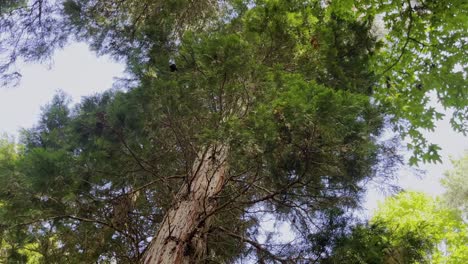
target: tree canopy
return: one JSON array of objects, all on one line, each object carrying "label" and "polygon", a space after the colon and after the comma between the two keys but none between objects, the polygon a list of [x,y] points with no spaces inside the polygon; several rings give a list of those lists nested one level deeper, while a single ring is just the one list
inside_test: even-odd
[{"label": "tree canopy", "polygon": [[451,207],[460,209],[464,214],[466,220],[468,220],[468,179],[467,175],[468,167],[468,152],[465,150],[465,155],[459,159],[452,160],[452,162],[454,169],[445,173],[445,177],[441,181],[444,187],[447,189],[443,196],[443,199],[446,204]]},{"label": "tree canopy", "polygon": [[[37,126],[23,131],[19,144],[2,141],[0,161],[0,227],[8,247],[7,258],[19,261],[37,259],[45,263],[69,263],[108,262],[131,263],[156,261],[155,249],[168,244],[182,252],[181,258],[205,262],[309,263],[326,261],[336,237],[346,230],[349,209],[359,207],[367,182],[377,177],[392,177],[392,171],[401,160],[397,154],[398,140],[381,140],[380,135],[389,127],[401,138],[410,137],[411,163],[438,161],[438,147],[427,142],[420,131],[434,128],[434,121],[443,116],[427,103],[434,94],[443,106],[453,108],[452,127],[466,134],[467,94],[464,84],[466,73],[466,3],[462,1],[415,2],[411,1],[334,1],[330,2],[297,0],[219,1],[153,1],[37,0],[1,3],[0,45],[5,56],[0,68],[5,83],[18,76],[13,67],[16,60],[43,60],[72,39],[87,41],[98,54],[110,54],[126,63],[130,76],[122,89],[84,98],[77,106],[70,106],[67,96],[60,93],[45,107]],[[294,241],[286,243],[276,242],[273,235],[260,243],[261,218],[268,213],[289,224],[294,232]],[[177,217],[184,205],[197,214],[193,223],[185,222],[190,230],[179,237],[172,236],[171,226],[184,226]],[[153,245],[161,236],[165,236],[165,243]]]},{"label": "tree canopy", "polygon": [[[324,82],[333,82],[342,86],[348,85],[346,79],[352,76],[346,69],[354,67],[368,67],[360,71],[375,76],[360,84],[373,92],[372,97],[385,107],[397,131],[404,137],[409,137],[412,142],[407,146],[415,152],[410,162],[439,160],[437,146],[426,141],[420,129],[433,130],[435,121],[444,115],[428,104],[431,97],[435,97],[444,106],[454,110],[451,122],[454,129],[466,134],[466,111],[467,93],[464,87],[466,75],[466,5],[465,1],[439,1],[435,2],[398,0],[385,3],[378,1],[332,1],[327,4],[316,1],[295,0],[291,1],[217,1],[211,0],[195,1],[122,1],[66,0],[58,1],[36,0],[31,2],[17,1],[4,1],[0,27],[2,53],[6,56],[0,69],[5,82],[12,82],[20,73],[14,70],[14,62],[18,59],[29,61],[47,59],[56,47],[61,47],[70,39],[87,41],[100,54],[110,54],[126,61],[134,73],[147,71],[147,63],[153,61],[165,70],[167,61],[178,54],[185,34],[222,32],[221,28],[230,27],[231,34],[240,31],[262,31],[263,38],[257,48],[266,53],[278,53],[278,49],[299,60],[301,71],[313,66],[329,64],[320,79]],[[344,22],[351,24],[355,22],[369,25],[360,32],[371,34],[376,42],[372,44],[361,37],[350,35],[345,31]],[[281,45],[283,40],[289,43],[295,42],[293,46]],[[319,75],[318,69],[308,69]],[[256,23],[254,27],[246,28],[251,23]]]},{"label": "tree canopy", "polygon": [[461,219],[460,211],[449,207],[441,206],[440,199],[433,199],[421,193],[411,192],[403,192],[387,199],[379,208],[368,224],[356,226],[349,235],[343,237],[338,243],[334,251],[335,255],[331,259],[331,263],[341,263],[345,261],[351,263],[464,263],[468,261],[468,224]]}]

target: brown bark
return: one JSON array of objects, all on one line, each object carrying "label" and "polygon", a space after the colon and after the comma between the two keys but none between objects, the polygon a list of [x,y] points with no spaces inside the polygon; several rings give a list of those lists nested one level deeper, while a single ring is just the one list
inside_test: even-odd
[{"label": "brown bark", "polygon": [[188,263],[198,263],[206,256],[206,232],[209,227],[210,218],[216,209],[216,196],[222,189],[226,181],[225,175],[227,168],[226,158],[227,156],[227,147],[223,145],[217,146],[208,148],[198,157],[186,182],[179,191],[172,206],[168,211],[162,222],[156,235],[144,254],[142,260],[143,264],[179,263],[183,264]]}]

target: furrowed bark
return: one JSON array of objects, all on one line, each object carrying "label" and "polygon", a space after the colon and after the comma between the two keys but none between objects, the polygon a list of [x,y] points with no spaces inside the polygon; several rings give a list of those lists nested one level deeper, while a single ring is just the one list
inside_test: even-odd
[{"label": "furrowed bark", "polygon": [[227,147],[223,145],[218,146],[210,147],[198,157],[193,166],[191,175],[188,177],[188,181],[182,186],[177,195],[174,203],[165,216],[156,235],[148,247],[143,256],[141,263],[146,264],[175,263],[179,264],[192,263],[198,263],[206,256],[206,233],[210,224],[210,218],[216,208],[216,201],[215,197],[222,189],[226,181],[225,174],[227,170],[227,165],[226,161],[227,153]]}]

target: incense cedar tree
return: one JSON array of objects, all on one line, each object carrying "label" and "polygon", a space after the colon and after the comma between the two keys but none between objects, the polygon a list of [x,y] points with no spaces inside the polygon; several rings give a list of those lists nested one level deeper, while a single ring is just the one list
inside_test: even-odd
[{"label": "incense cedar tree", "polygon": [[[21,75],[14,66],[16,61],[47,61],[56,49],[71,41],[86,41],[97,54],[108,54],[126,63],[130,77],[119,82],[121,89],[85,98],[77,106],[71,107],[65,94],[60,93],[45,107],[37,126],[23,131],[19,145],[3,139],[0,150],[0,231],[2,235],[0,257],[10,262],[49,263],[242,263],[319,263],[326,260],[351,219],[348,210],[358,207],[368,182],[376,177],[391,177],[393,168],[402,160],[397,154],[398,140],[382,141],[379,137],[385,128],[391,128],[399,138],[409,138],[412,164],[439,161],[438,147],[425,140],[421,130],[431,129],[442,114],[426,104],[433,93],[442,105],[454,109],[451,124],[455,130],[465,133],[467,116],[466,63],[467,5],[465,1],[367,1],[259,0],[255,1],[69,0],[33,0],[0,2],[1,79],[3,84],[15,84]],[[262,231],[266,217],[289,225],[293,241],[285,241]],[[167,65],[177,65],[177,72]]]}]

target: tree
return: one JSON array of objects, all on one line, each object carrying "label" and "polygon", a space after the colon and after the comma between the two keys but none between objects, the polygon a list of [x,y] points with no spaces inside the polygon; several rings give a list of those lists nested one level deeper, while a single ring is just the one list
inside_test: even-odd
[{"label": "tree", "polygon": [[[29,6],[22,20],[10,25],[31,28],[26,35],[6,36],[6,40],[19,39],[25,48],[14,54],[27,57],[30,50],[43,59],[55,46],[47,46],[46,52],[23,40],[39,30],[45,34],[40,43],[46,43],[53,37],[64,41],[54,43],[61,46],[70,35],[88,41],[98,53],[108,53],[125,60],[133,77],[125,91],[106,93],[86,99],[74,109],[70,109],[64,96],[59,94],[44,110],[38,126],[24,132],[18,159],[12,171],[5,173],[5,182],[25,179],[20,189],[31,198],[18,201],[6,197],[3,201],[11,208],[2,222],[9,227],[8,232],[19,231],[45,245],[57,238],[61,248],[42,252],[49,262],[138,262],[151,263],[230,262],[244,258],[258,261],[307,263],[321,260],[330,243],[319,238],[323,226],[340,226],[339,220],[345,209],[357,206],[366,182],[398,162],[394,144],[377,140],[384,127],[389,121],[400,131],[414,138],[414,161],[437,161],[437,148],[424,141],[418,129],[427,128],[439,115],[425,106],[428,92],[438,89],[441,100],[457,109],[453,125],[463,132],[464,125],[456,122],[464,113],[463,89],[451,82],[437,87],[424,86],[424,90],[407,88],[420,81],[426,69],[409,63],[436,51],[441,57],[437,63],[450,71],[444,49],[437,48],[411,52],[417,46],[413,41],[433,41],[448,36],[453,39],[448,48],[459,45],[467,26],[450,19],[439,21],[450,12],[463,16],[463,1],[444,8],[438,5],[395,1],[388,5],[366,1],[355,3],[344,1],[324,5],[319,1],[58,1],[49,14],[55,23],[49,31],[41,29],[41,24],[29,24],[24,21],[40,21],[44,0]],[[271,240],[261,243],[257,240],[261,217],[265,212],[290,223],[297,234],[294,242],[276,246]],[[383,13],[387,23],[388,41],[379,40],[373,32],[375,15]],[[415,17],[417,7],[431,15]],[[454,87],[461,91],[455,96],[446,92]],[[439,32],[440,23],[452,26]],[[434,26],[436,33],[421,33]],[[170,63],[177,65],[177,71],[170,71]]]},{"label": "tree", "polygon": [[447,189],[443,196],[445,203],[450,207],[461,209],[464,214],[465,218],[468,217],[468,181],[467,177],[468,165],[468,153],[465,152],[465,155],[461,158],[457,160],[452,160],[452,162],[454,169],[445,173],[445,177],[441,181],[444,187]]},{"label": "tree", "polygon": [[411,192],[403,192],[387,199],[380,207],[367,225],[358,225],[347,235],[340,240],[334,250],[334,256],[330,258],[329,263],[341,263],[345,261],[352,263],[465,263],[468,259],[468,226],[461,218],[460,211],[445,207],[441,207],[440,199],[433,199],[421,193]]},{"label": "tree", "polygon": [[55,49],[62,48],[67,43],[69,30],[61,15],[61,1],[36,0],[32,1],[20,0],[7,0],[0,3],[0,45],[2,48],[0,60],[0,74],[1,86],[10,85],[16,85],[21,77],[21,73],[17,68],[16,63],[18,60],[22,62],[31,62],[35,61],[44,62],[49,62]]}]

